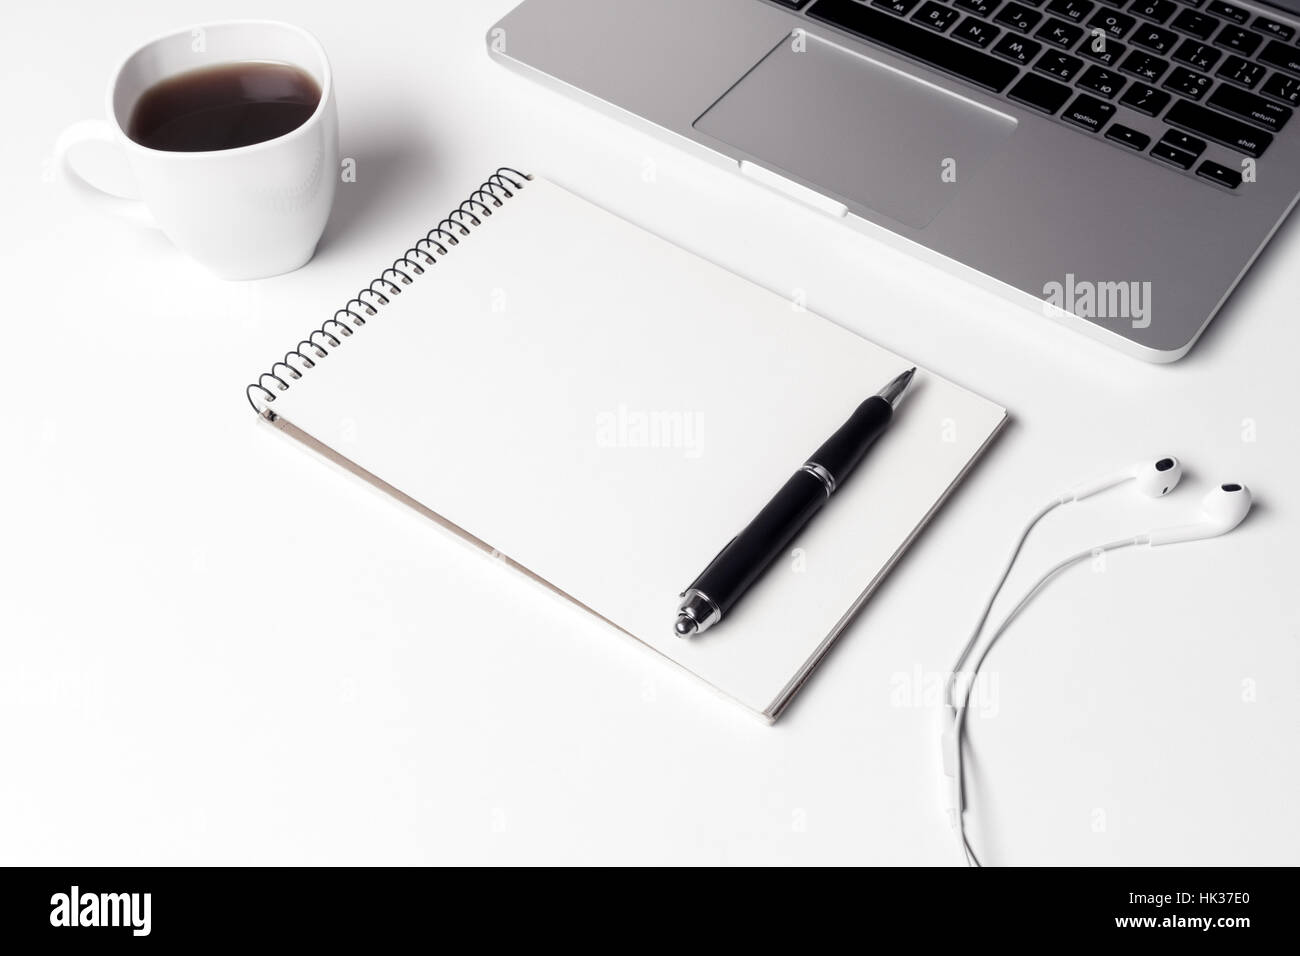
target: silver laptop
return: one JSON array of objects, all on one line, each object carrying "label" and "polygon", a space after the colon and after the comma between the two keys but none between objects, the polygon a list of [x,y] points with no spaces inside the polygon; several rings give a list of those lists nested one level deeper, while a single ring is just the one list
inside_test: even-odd
[{"label": "silver laptop", "polygon": [[1300,196],[1300,4],[1300,0],[1276,0],[1276,6],[1220,0],[526,0],[488,32],[488,48],[496,59],[855,226],[884,237],[1143,360],[1167,363],[1184,356]]}]

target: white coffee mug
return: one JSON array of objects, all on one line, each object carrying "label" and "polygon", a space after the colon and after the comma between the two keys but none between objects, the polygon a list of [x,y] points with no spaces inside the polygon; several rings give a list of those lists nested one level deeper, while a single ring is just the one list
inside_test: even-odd
[{"label": "white coffee mug", "polygon": [[[108,121],[93,120],[77,123],[65,130],[56,144],[56,160],[66,182],[92,202],[139,222],[155,224],[181,249],[225,279],[253,279],[294,271],[311,259],[332,205],[339,168],[337,118],[331,72],[323,47],[308,31],[274,21],[229,21],[183,29],[150,41],[125,59],[114,75],[107,94]],[[316,81],[322,96],[309,120],[282,136],[249,146],[205,152],[167,151],[147,148],[127,136],[132,111],[143,93],[162,80],[198,68],[239,61],[279,62],[299,67]],[[101,190],[83,178],[70,163],[70,153],[87,140],[105,142],[124,152],[136,186],[131,197],[121,198]]]}]

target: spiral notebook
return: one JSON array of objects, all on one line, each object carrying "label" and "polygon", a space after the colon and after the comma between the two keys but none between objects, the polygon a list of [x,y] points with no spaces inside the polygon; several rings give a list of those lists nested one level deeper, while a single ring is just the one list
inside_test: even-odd
[{"label": "spiral notebook", "polygon": [[502,168],[248,389],[249,401],[263,420],[531,576],[768,719],[779,715],[869,595],[1003,424],[1005,409],[938,376],[919,370],[890,427],[857,471],[727,619],[703,635],[683,641],[672,630],[678,594],[865,397],[913,364],[786,300],[648,233],[546,180]]}]

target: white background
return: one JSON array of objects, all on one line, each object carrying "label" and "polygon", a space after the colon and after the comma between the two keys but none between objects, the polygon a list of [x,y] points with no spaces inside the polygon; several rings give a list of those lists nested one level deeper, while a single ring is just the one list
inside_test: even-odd
[{"label": "white background", "polygon": [[[1175,366],[1145,366],[915,262],[812,212],[521,80],[487,59],[482,36],[513,0],[487,2],[20,4],[8,9],[0,48],[3,341],[0,345],[0,863],[46,864],[439,862],[956,864],[961,861],[941,811],[933,699],[1017,526],[1046,496],[1077,479],[1171,452],[1187,462],[1189,479],[1166,501],[1118,491],[1061,514],[1031,546],[1019,582],[1059,556],[1124,533],[1189,520],[1203,491],[1222,479],[1248,482],[1259,503],[1239,531],[1214,541],[1113,555],[1103,572],[1075,568],[1026,613],[988,662],[998,692],[974,727],[974,840],[990,864],[1300,863],[1296,558],[1300,225],[1287,223],[1190,357]],[[242,389],[503,162],[540,173],[783,295],[803,290],[811,308],[1009,407],[1014,423],[893,574],[785,718],[772,728],[502,566],[312,459],[254,420]],[[118,60],[147,37],[192,22],[249,15],[289,19],[319,34],[335,67],[344,156],[357,160],[358,182],[343,185],[317,258],[294,275],[239,285],[212,279],[161,238],[84,210],[51,172],[52,143],[65,123],[103,115],[105,87]]]}]

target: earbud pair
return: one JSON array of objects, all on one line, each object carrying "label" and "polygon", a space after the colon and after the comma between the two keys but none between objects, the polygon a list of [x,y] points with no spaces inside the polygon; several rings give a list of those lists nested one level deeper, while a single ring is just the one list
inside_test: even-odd
[{"label": "earbud pair", "polygon": [[[1244,520],[1252,505],[1251,493],[1245,484],[1228,482],[1215,487],[1202,499],[1199,522],[1155,530],[1139,536],[1143,543],[1156,546],[1219,536],[1233,530]],[[1181,464],[1176,457],[1164,457],[1151,461],[1141,462],[1126,470],[1081,485],[1062,495],[1058,500],[1062,504],[1080,500],[1132,480],[1139,492],[1148,497],[1164,497],[1178,485],[1183,473]]]},{"label": "earbud pair", "polygon": [[[1039,521],[1061,505],[1077,501],[1131,481],[1147,497],[1164,497],[1176,487],[1182,476],[1182,465],[1172,456],[1139,463],[1129,469],[1083,484],[1050,501],[1031,518],[1020,534],[995,587],[944,685],[941,743],[944,770],[950,785],[946,788],[953,827],[968,864],[981,865],[965,830],[965,801],[962,751],[966,724],[965,716],[971,686],[993,645],[1032,598],[1059,573],[1100,553],[1142,544],[1157,546],[1220,536],[1236,528],[1250,511],[1252,500],[1249,488],[1238,482],[1223,482],[1202,499],[1199,520],[1194,523],[1161,529],[1113,541],[1077,553],[1056,564],[1036,580],[989,635],[978,655],[975,651],[994,603],[1000,594],[1028,536]],[[957,694],[958,677],[965,677],[965,692]],[[963,670],[974,655],[969,673]]]}]

